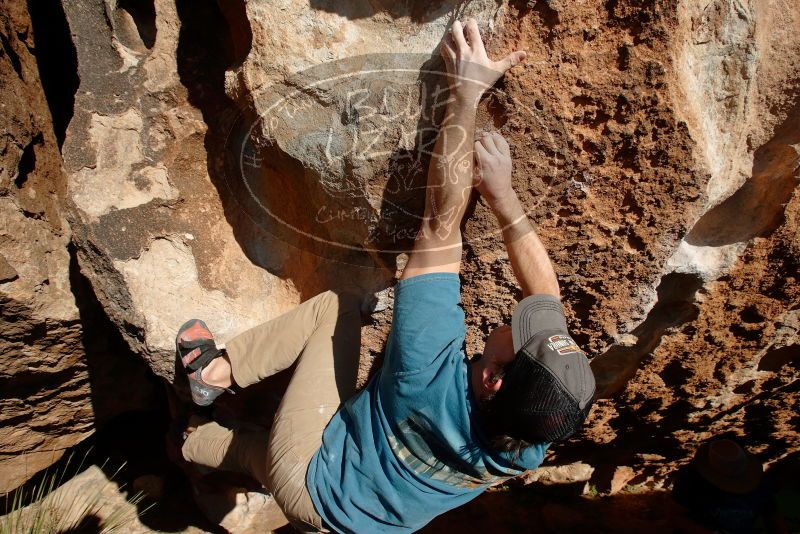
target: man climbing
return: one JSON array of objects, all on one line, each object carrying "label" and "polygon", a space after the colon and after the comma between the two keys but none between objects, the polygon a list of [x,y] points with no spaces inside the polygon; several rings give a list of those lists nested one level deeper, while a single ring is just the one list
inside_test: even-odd
[{"label": "man climbing", "polygon": [[[362,391],[355,393],[361,322],[356,299],[328,292],[306,301],[291,312],[241,334],[223,348],[217,347],[204,323],[195,319],[182,326],[177,339],[179,360],[186,368],[195,401],[207,405],[233,384],[243,388],[298,362],[270,433],[227,429],[213,422],[201,425],[185,439],[182,450],[185,459],[202,465],[250,473],[270,491],[294,527],[302,531],[399,532],[418,530],[436,516],[467,502],[492,485],[539,466],[549,442],[564,439],[577,431],[590,409],[595,382],[586,357],[568,335],[557,280],[545,250],[531,226],[511,184],[511,159],[508,143],[497,133],[481,135],[473,144],[476,107],[483,91],[526,56],[517,51],[497,63],[487,57],[476,22],[454,23],[440,50],[447,66],[451,97],[437,138],[428,175],[424,221],[395,292],[393,323],[381,368]],[[467,362],[464,352],[465,326],[460,300],[459,272],[462,250],[460,227],[473,182],[498,219],[512,266],[524,297],[513,313],[511,326],[498,327],[488,336],[482,356]],[[479,171],[473,175],[473,157]]]}]

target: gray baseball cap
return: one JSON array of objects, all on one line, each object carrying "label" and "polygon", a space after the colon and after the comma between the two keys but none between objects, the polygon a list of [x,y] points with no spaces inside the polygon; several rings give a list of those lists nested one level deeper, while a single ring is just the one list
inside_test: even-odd
[{"label": "gray baseball cap", "polygon": [[538,391],[529,393],[533,396],[525,402],[530,405],[530,423],[538,427],[536,431],[551,441],[563,439],[576,431],[585,419],[592,404],[595,391],[595,380],[587,357],[568,332],[562,304],[557,297],[549,295],[533,295],[525,298],[517,306],[512,317],[512,335],[516,356],[504,379],[513,388],[510,383],[522,378],[508,376],[517,373],[528,376],[537,375]]}]

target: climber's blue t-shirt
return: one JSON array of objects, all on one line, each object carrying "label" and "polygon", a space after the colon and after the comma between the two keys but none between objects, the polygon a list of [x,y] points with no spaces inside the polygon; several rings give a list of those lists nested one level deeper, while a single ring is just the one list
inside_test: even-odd
[{"label": "climber's blue t-shirt", "polygon": [[548,444],[535,445],[523,450],[516,459],[514,452],[502,453],[492,450],[477,423],[476,405],[471,392],[467,363],[463,349],[465,333],[464,313],[460,305],[460,286],[458,274],[434,273],[414,277],[399,282],[395,289],[394,316],[382,366],[366,388],[344,403],[324,431],[322,445],[310,462],[306,483],[315,508],[329,528],[335,531],[362,533],[415,531],[442,513],[470,501],[490,485],[539,466]]}]

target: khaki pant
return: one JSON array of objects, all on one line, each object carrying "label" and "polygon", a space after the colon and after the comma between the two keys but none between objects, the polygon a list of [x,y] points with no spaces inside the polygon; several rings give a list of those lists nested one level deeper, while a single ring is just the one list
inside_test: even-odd
[{"label": "khaki pant", "polygon": [[321,444],[323,431],[341,403],[355,393],[360,345],[360,314],[357,300],[349,295],[326,292],[306,301],[290,312],[241,334],[227,344],[234,380],[241,387],[246,387],[289,367],[296,361],[297,367],[278,409],[270,433],[243,429],[231,430],[213,422],[201,426],[186,439],[182,450],[185,460],[205,466],[246,473],[259,480],[272,495],[293,526],[301,531],[310,532],[323,530],[321,518],[315,510],[305,485],[305,477],[310,460]]}]

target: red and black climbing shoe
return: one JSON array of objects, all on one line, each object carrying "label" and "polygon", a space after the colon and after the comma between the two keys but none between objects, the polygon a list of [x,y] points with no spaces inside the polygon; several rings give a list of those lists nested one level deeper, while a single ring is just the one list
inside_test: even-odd
[{"label": "red and black climbing shoe", "polygon": [[212,385],[202,380],[202,370],[212,361],[225,353],[216,347],[213,336],[204,322],[197,319],[188,320],[180,329],[176,339],[176,356],[187,373],[192,398],[195,404],[202,406],[207,406],[213,403],[218,396],[225,392],[234,393],[231,389]]}]

